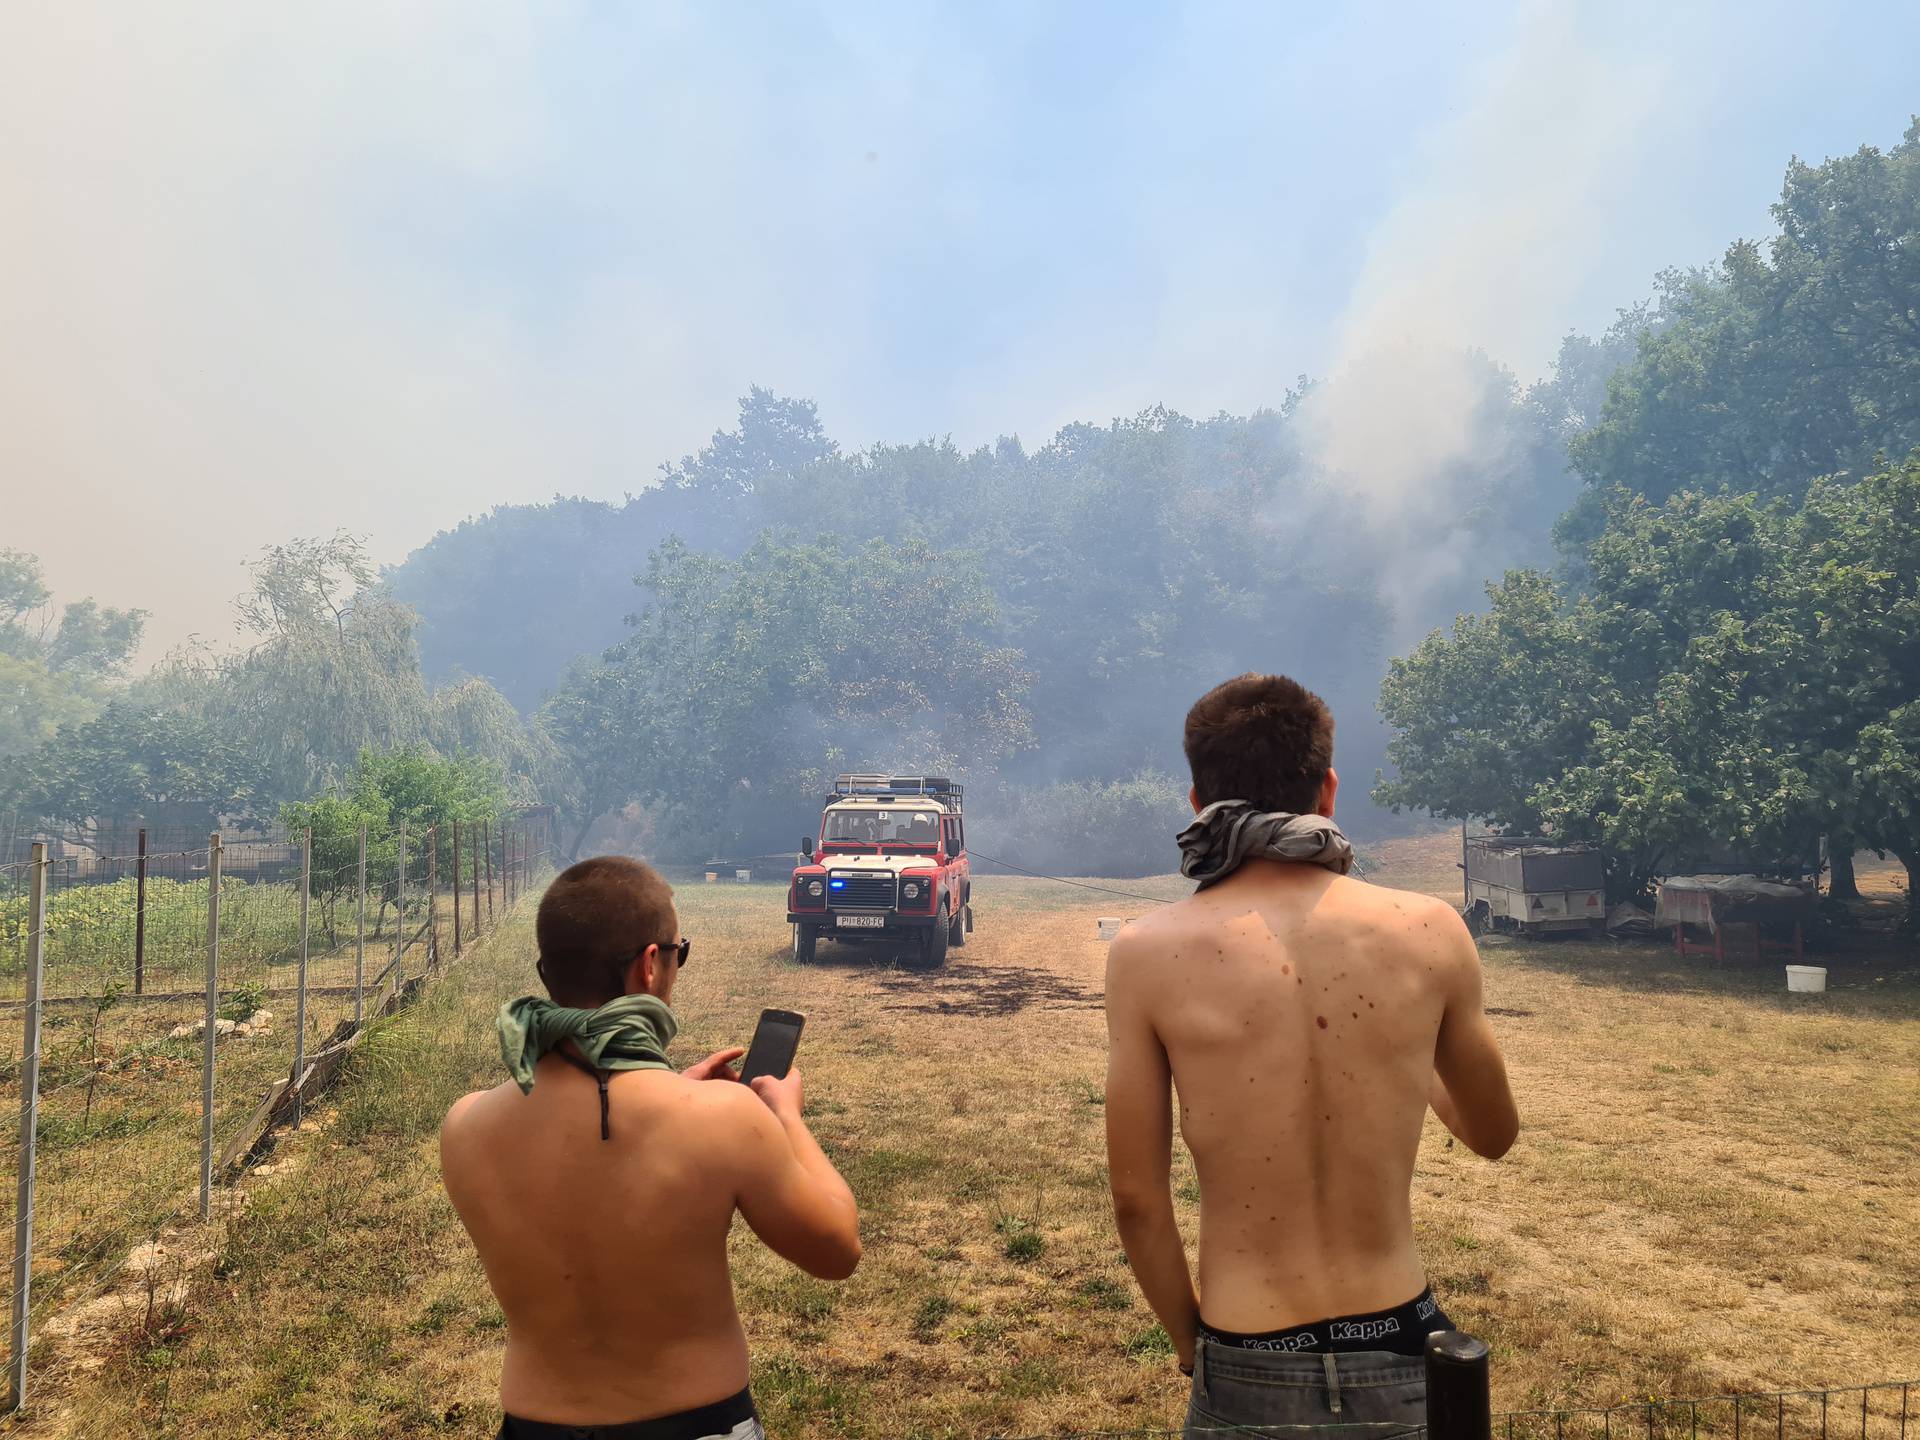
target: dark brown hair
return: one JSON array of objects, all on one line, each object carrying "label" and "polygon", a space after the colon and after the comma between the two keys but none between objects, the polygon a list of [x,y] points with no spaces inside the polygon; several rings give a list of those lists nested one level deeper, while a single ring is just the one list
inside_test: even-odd
[{"label": "dark brown hair", "polygon": [[536,936],[543,980],[554,1002],[582,1008],[596,1007],[623,994],[625,970],[650,945],[674,941],[672,889],[656,871],[640,861],[620,856],[601,856],[582,861],[562,872],[547,887],[536,914]]},{"label": "dark brown hair", "polygon": [[1322,699],[1286,676],[1249,673],[1220,684],[1193,705],[1185,721],[1184,744],[1197,797],[1202,806],[1222,800],[1245,800],[1259,810],[1310,813],[1317,803],[1332,761],[1333,717]]}]

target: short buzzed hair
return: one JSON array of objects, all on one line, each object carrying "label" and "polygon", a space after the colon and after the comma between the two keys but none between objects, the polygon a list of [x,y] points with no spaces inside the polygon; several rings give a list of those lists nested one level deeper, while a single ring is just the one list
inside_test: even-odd
[{"label": "short buzzed hair", "polygon": [[628,857],[601,856],[578,862],[555,877],[540,900],[535,925],[542,978],[555,1003],[592,1009],[623,994],[625,970],[650,945],[672,942],[674,919],[671,886],[650,866]]},{"label": "short buzzed hair", "polygon": [[1245,800],[1258,810],[1304,814],[1315,808],[1332,763],[1333,719],[1325,701],[1290,678],[1280,675],[1249,673],[1220,684],[1193,705],[1185,721],[1184,747],[1191,769],[1196,796],[1202,806],[1223,800]]}]

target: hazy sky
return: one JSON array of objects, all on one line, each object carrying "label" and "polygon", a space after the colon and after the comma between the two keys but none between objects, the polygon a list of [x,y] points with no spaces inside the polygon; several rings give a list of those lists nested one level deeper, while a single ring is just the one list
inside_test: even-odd
[{"label": "hazy sky", "polygon": [[0,541],[42,554],[57,594],[149,608],[157,641],[225,633],[245,558],[273,540],[351,528],[389,562],[468,514],[561,491],[617,498],[724,423],[750,382],[813,397],[843,443],[947,433],[968,445],[1010,431],[1036,444],[1067,419],[1104,420],[1158,401],[1200,414],[1275,403],[1298,373],[1337,371],[1380,343],[1481,345],[1525,375],[1538,373],[1566,329],[1598,330],[1664,266],[1710,261],[1733,235],[1763,233],[1785,162],[1896,142],[1915,108],[1920,9],[1901,0],[1813,11],[1784,3],[1484,5],[1460,19],[1439,6],[735,4],[102,4],[13,0],[0,29]]}]

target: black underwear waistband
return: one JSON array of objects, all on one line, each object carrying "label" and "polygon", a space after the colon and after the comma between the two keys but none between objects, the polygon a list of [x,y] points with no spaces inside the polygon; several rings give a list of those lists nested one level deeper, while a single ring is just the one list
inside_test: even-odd
[{"label": "black underwear waistband", "polygon": [[1246,1334],[1219,1330],[1201,1320],[1198,1338],[1224,1347],[1248,1350],[1322,1353],[1385,1352],[1417,1357],[1423,1354],[1426,1335],[1453,1328],[1428,1287],[1413,1299],[1385,1310],[1330,1319],[1259,1334]]},{"label": "black underwear waistband", "polygon": [[707,1440],[711,1437],[724,1437],[743,1423],[757,1419],[749,1388],[727,1399],[675,1414],[634,1422],[599,1425],[573,1426],[505,1416],[499,1433],[500,1440]]}]

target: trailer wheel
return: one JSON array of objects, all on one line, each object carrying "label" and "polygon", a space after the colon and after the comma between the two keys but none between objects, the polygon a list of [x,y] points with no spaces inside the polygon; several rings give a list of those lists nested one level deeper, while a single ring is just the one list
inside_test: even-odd
[{"label": "trailer wheel", "polygon": [[1488,931],[1490,918],[1490,906],[1483,900],[1474,902],[1464,913],[1463,918],[1470,936],[1478,937]]},{"label": "trailer wheel", "polygon": [[796,922],[792,927],[792,958],[795,963],[803,965],[810,964],[815,960],[818,934],[818,928]]}]

